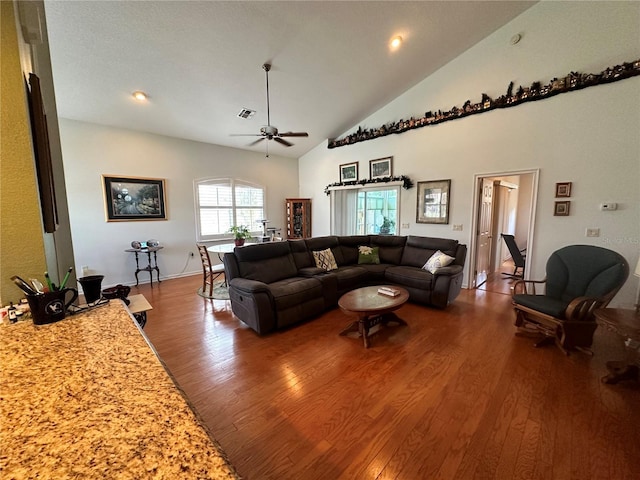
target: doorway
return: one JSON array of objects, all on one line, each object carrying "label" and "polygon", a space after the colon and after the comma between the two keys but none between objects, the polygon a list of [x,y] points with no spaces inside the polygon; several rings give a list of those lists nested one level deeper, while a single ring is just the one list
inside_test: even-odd
[{"label": "doorway", "polygon": [[[528,170],[526,171],[510,171],[476,175],[474,182],[474,201],[470,255],[470,287],[499,293],[509,294],[513,279],[501,273],[513,273],[513,266],[509,252],[500,236],[501,233],[514,235],[519,248],[533,252],[533,231],[536,206],[538,178],[538,170]],[[530,253],[526,259],[527,266],[532,260]],[[525,265],[525,278],[527,278],[528,270]]]}]

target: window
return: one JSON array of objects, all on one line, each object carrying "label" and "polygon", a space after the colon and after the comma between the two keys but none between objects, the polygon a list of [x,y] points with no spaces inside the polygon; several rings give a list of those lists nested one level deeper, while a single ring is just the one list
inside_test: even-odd
[{"label": "window", "polygon": [[365,189],[358,191],[357,216],[356,234],[360,235],[371,234],[396,234],[397,202],[399,191],[399,187],[394,188],[370,190]]},{"label": "window", "polygon": [[390,187],[359,188],[335,190],[331,192],[332,205],[331,210],[331,233],[337,235],[397,234],[398,230],[397,220],[399,215],[400,186]]},{"label": "window", "polygon": [[198,241],[214,240],[230,237],[229,228],[234,225],[245,225],[257,235],[261,234],[262,226],[260,222],[264,217],[264,209],[265,191],[264,187],[239,180],[229,179],[207,179],[197,181],[195,190],[198,237]]}]

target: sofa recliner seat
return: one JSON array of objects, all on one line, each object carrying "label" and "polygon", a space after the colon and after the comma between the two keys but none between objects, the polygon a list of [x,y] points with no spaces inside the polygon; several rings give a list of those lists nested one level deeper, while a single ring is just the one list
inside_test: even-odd
[{"label": "sofa recliner seat", "polygon": [[[329,236],[279,242],[272,242],[235,248],[234,252],[225,254],[224,263],[233,313],[259,334],[290,326],[319,315],[325,311],[336,307],[340,296],[356,288],[368,285],[389,284],[402,286],[409,291],[411,301],[443,309],[460,294],[467,245],[459,244],[456,240],[414,236],[361,235],[357,236]],[[421,267],[439,250],[455,259],[451,265],[440,268],[434,275]],[[313,252],[330,249],[336,261],[337,268],[329,271],[316,267]],[[379,263],[358,264],[360,246],[378,247]]]}]

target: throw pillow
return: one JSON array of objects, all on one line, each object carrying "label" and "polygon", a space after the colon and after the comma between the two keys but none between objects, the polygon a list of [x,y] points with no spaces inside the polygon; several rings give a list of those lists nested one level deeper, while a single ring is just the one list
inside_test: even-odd
[{"label": "throw pillow", "polygon": [[358,259],[358,264],[380,264],[379,253],[379,247],[359,246],[358,249],[359,254]]},{"label": "throw pillow", "polygon": [[439,268],[448,266],[450,264],[455,260],[455,258],[445,254],[438,249],[425,264],[422,268],[428,271],[433,274],[435,274]]},{"label": "throw pillow", "polygon": [[338,268],[336,263],[335,258],[330,248],[320,251],[314,251],[312,252],[315,262],[317,268],[323,269],[327,271],[334,270]]}]

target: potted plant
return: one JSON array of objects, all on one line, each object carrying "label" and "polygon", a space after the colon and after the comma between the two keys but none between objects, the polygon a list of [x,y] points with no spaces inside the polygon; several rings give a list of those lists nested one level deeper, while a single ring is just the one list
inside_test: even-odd
[{"label": "potted plant", "polygon": [[383,216],[383,221],[380,227],[379,233],[382,234],[389,234],[391,231],[395,226],[395,221],[389,219],[385,216],[384,218]]},{"label": "potted plant", "polygon": [[234,235],[235,243],[236,246],[240,246],[244,245],[246,239],[248,239],[252,236],[247,226],[242,225],[238,226],[232,226],[229,231]]}]

